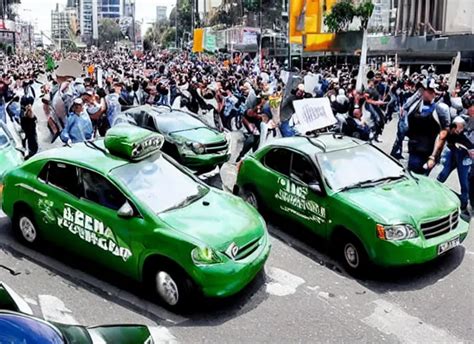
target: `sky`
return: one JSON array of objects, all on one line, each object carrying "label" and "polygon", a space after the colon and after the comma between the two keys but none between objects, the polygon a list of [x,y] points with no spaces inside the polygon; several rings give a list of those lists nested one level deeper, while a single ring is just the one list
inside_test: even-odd
[{"label": "sky", "polygon": [[[39,30],[49,34],[51,30],[51,22],[50,18],[51,10],[55,9],[57,3],[64,6],[67,1],[65,0],[21,0],[21,4],[19,10],[19,16],[26,20],[37,24]],[[177,0],[136,0],[136,21],[143,21],[143,29],[147,28],[149,22],[154,22],[156,15],[156,6],[168,6],[168,15]]]}]

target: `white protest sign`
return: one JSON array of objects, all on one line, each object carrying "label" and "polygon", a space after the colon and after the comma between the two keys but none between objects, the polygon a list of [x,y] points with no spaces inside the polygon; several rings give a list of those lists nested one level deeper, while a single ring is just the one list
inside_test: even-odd
[{"label": "white protest sign", "polygon": [[314,91],[316,86],[319,82],[319,76],[311,74],[309,74],[304,77],[304,84],[305,92],[309,93],[313,95],[314,95]]},{"label": "white protest sign", "polygon": [[295,110],[294,119],[296,129],[302,134],[334,125],[337,121],[334,115],[328,98],[324,97],[325,98],[310,98],[293,101],[293,105]]},{"label": "white protest sign", "polygon": [[286,85],[288,81],[290,74],[288,71],[281,71],[280,76],[281,79],[284,85]]},{"label": "white protest sign", "polygon": [[456,87],[457,77],[459,70],[461,59],[461,54],[459,51],[454,59],[453,58],[449,79],[449,83],[448,92],[451,93],[455,90]]}]

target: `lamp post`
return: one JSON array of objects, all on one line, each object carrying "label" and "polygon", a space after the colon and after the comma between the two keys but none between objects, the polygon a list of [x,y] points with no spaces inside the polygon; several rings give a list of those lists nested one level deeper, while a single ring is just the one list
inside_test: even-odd
[{"label": "lamp post", "polygon": [[132,2],[130,2],[132,13],[132,30],[133,40],[134,50],[138,49],[137,48],[136,33],[136,29],[135,24],[136,26],[135,19],[135,0],[129,0]]}]

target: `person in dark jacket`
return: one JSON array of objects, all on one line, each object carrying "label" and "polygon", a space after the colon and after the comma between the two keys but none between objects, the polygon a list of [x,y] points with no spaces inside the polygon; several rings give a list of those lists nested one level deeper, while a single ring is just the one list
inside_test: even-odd
[{"label": "person in dark jacket", "polygon": [[21,127],[25,135],[24,146],[27,145],[28,153],[25,159],[29,159],[37,153],[38,149],[38,143],[36,125],[37,121],[37,117],[34,115],[31,102],[25,105],[24,110],[20,120]]}]

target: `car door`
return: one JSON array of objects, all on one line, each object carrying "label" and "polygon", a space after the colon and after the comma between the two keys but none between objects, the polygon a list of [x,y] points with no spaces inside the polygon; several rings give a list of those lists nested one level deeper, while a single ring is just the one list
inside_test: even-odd
[{"label": "car door", "polygon": [[[78,210],[82,213],[83,225],[85,232],[85,240],[89,245],[92,259],[97,262],[117,271],[133,276],[138,260],[138,252],[134,251],[133,240],[143,234],[146,226],[132,202],[126,198],[122,191],[105,177],[91,170],[80,168],[79,171],[81,206]],[[119,216],[118,212],[126,203],[132,211],[129,216]]]},{"label": "car door", "polygon": [[64,249],[79,252],[83,252],[85,246],[80,240],[81,232],[76,225],[75,211],[79,206],[79,190],[78,171],[76,166],[67,163],[56,161],[50,161],[43,167],[38,179],[43,183],[38,183],[38,198],[37,202],[39,213],[37,217],[41,231],[45,238],[63,247]]},{"label": "car door", "polygon": [[292,151],[285,148],[278,147],[271,150],[264,156],[262,162],[266,171],[265,176],[259,182],[259,187],[257,191],[262,195],[268,207],[273,211],[295,220],[299,220],[300,215],[302,212],[300,208],[301,190],[291,183],[290,176],[290,171],[292,155]]},{"label": "car door", "polygon": [[298,191],[299,202],[298,203],[298,216],[297,220],[305,226],[312,229],[319,235],[324,236],[327,225],[326,220],[328,215],[326,206],[327,202],[318,170],[307,156],[298,152],[293,152],[290,173],[290,189]]}]

